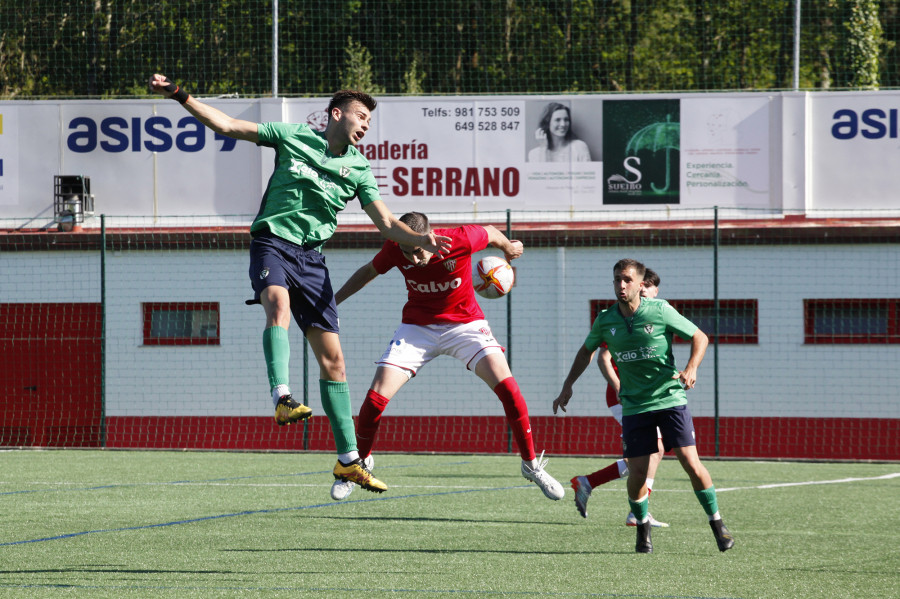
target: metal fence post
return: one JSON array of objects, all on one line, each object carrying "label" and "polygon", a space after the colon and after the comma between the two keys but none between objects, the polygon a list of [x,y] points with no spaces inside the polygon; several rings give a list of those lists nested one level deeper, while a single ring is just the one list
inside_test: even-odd
[{"label": "metal fence post", "polygon": [[[303,346],[303,399],[302,403],[307,406],[310,406],[309,389],[309,384],[308,380],[309,374],[309,344],[305,337],[306,336],[302,336]],[[303,423],[304,430],[303,435],[303,447],[304,451],[309,450],[309,419],[305,419]]]},{"label": "metal fence post", "polygon": [[100,432],[100,447],[106,447],[107,441],[106,400],[106,349],[107,337],[106,333],[107,315],[106,288],[106,233],[105,214],[100,214],[100,289],[101,315],[100,371],[100,395],[101,399]]},{"label": "metal fence post", "polygon": [[[506,295],[507,309],[507,359],[510,369],[512,368],[512,293]],[[506,233],[507,238],[511,239],[511,209],[506,209]],[[508,424],[507,428],[508,444],[508,453],[512,453],[513,449],[513,437],[511,429]]]},{"label": "metal fence post", "polygon": [[278,0],[273,0],[272,7],[272,17],[273,21],[272,28],[272,94],[275,99],[279,94],[278,58],[279,44],[279,33],[278,26],[279,4]]},{"label": "metal fence post", "polygon": [[800,68],[800,48],[801,32],[800,28],[801,24],[801,0],[795,0],[794,28],[793,67],[793,87],[794,91],[799,90]]},{"label": "metal fence post", "polygon": [[714,418],[715,440],[715,454],[718,458],[720,454],[719,388],[719,358],[718,354],[719,344],[719,328],[720,312],[718,288],[719,284],[718,276],[719,272],[718,261],[719,239],[719,224],[718,205],[714,209],[713,267],[713,282],[714,322],[713,327],[714,343],[713,348],[714,368],[713,372],[714,378]]}]

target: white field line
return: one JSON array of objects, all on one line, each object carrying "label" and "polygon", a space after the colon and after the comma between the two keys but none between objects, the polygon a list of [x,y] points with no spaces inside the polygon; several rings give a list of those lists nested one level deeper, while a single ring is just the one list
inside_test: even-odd
[{"label": "white field line", "polygon": [[[278,488],[321,487],[324,483],[255,483],[204,481],[115,483],[108,482],[100,483],[35,481],[24,484],[66,487],[77,485],[81,487],[146,486],[195,486],[218,487],[267,487]],[[831,484],[842,484],[900,478],[900,472],[871,477],[856,477],[818,481],[802,481],[766,484],[753,486],[716,488],[716,492],[768,489],[803,486]],[[492,489],[497,487],[489,485],[391,485],[391,488],[442,489]],[[604,487],[593,491],[621,492],[621,488],[614,486]],[[668,492],[690,492],[690,489],[659,489]],[[531,484],[523,483],[520,488],[531,488]],[[0,485],[7,484],[0,480]],[[519,484],[511,488],[519,488]]]},{"label": "white field line", "polygon": [[743,487],[716,488],[716,492],[758,489],[767,489],[787,487],[832,484],[838,484],[879,480],[886,480],[900,477],[900,473],[892,473],[874,477],[857,477],[820,481],[801,481],[786,483],[780,483]]}]

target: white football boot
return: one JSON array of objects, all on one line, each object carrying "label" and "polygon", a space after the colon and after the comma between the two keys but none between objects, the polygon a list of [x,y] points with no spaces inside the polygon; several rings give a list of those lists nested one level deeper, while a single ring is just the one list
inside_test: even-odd
[{"label": "white football boot", "polygon": [[547,498],[554,500],[558,500],[563,498],[565,494],[564,487],[548,473],[543,469],[549,461],[543,459],[544,453],[543,451],[537,461],[536,467],[533,468],[523,460],[521,467],[522,476],[528,480],[533,482],[539,486]]}]

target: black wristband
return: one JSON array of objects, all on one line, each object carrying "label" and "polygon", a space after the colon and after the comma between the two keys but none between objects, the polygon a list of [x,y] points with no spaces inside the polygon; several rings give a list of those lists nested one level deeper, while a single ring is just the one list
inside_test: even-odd
[{"label": "black wristband", "polygon": [[168,78],[164,80],[168,83],[163,89],[168,92],[174,94],[170,97],[183,105],[188,99],[190,97],[188,93],[172,82]]}]

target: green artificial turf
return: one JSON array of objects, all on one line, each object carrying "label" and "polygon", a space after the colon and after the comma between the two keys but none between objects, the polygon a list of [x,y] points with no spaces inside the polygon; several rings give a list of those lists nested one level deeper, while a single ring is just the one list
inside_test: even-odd
[{"label": "green artificial turf", "polygon": [[334,457],[327,454],[56,450],[0,451],[0,597],[394,597],[445,598],[449,597],[872,598],[900,596],[900,546],[894,536],[900,510],[900,464],[764,462],[704,460],[719,491],[720,510],[737,543],[731,551],[719,553],[702,510],[677,462],[667,458],[660,467],[650,505],[652,514],[672,527],[653,530],[654,554],[634,554],[635,529],[623,525],[628,511],[623,480],[593,490],[586,520],[577,514],[568,480],[607,465],[611,458],[551,458],[547,470],[566,486],[567,498],[554,503],[520,476],[518,456],[376,454],[375,474],[391,487],[381,496],[357,488],[346,502],[332,502],[329,495]]}]

